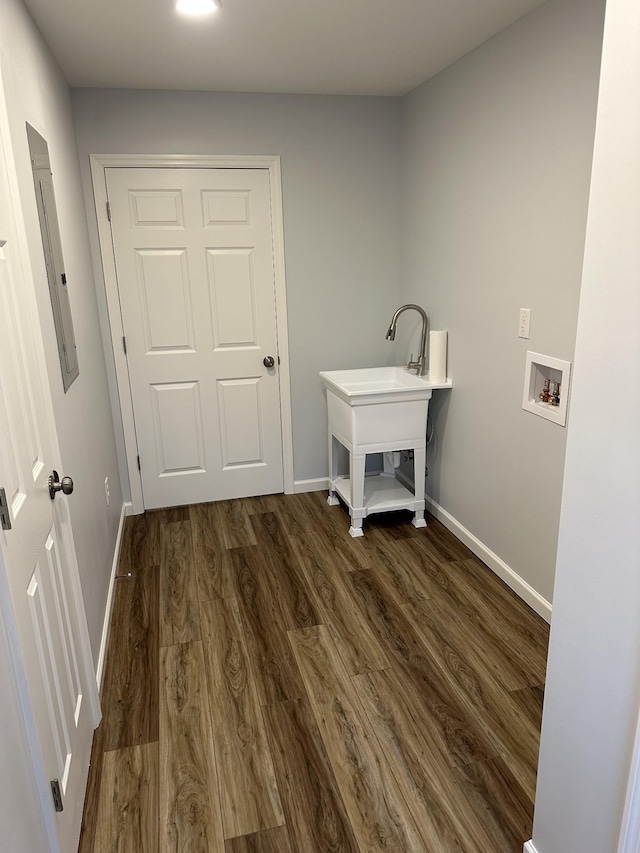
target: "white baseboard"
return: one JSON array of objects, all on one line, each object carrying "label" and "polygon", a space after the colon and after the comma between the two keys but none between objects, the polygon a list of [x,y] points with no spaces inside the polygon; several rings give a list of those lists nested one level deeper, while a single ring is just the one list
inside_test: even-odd
[{"label": "white baseboard", "polygon": [[523,853],[537,853],[537,851],[531,839],[524,844]]},{"label": "white baseboard", "polygon": [[[129,516],[134,514],[133,508],[133,504],[130,500],[129,502],[124,502],[123,507],[124,505],[124,508],[125,516]],[[144,512],[144,510],[141,511]]]},{"label": "white baseboard", "polygon": [[[552,605],[500,558],[437,503],[427,496],[426,501],[428,511],[459,539],[522,599],[547,622],[551,622]],[[532,847],[530,853],[536,853]]]},{"label": "white baseboard", "polygon": [[328,490],[328,477],[323,478],[319,478],[294,481],[294,492],[295,494],[315,491]]},{"label": "white baseboard", "polygon": [[101,693],[102,687],[111,620],[111,614],[113,602],[113,595],[118,563],[120,554],[125,518],[130,513],[131,503],[123,503],[120,518],[115,545],[104,617],[100,648],[96,673],[96,681],[99,695]]}]

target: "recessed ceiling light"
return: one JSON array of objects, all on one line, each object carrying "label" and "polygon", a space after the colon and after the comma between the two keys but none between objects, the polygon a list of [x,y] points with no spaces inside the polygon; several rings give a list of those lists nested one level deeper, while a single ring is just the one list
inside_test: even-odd
[{"label": "recessed ceiling light", "polygon": [[210,14],[222,5],[220,0],[177,0],[175,8],[177,12],[186,16],[195,17],[204,16]]}]

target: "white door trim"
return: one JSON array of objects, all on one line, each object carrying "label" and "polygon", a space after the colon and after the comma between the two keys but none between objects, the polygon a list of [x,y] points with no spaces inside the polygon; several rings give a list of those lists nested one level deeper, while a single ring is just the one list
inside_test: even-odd
[{"label": "white door trim", "polygon": [[640,853],[640,715],[636,724],[635,739],[627,787],[626,798],[618,847],[618,853]]},{"label": "white door trim", "polygon": [[291,404],[283,225],[280,156],[138,155],[92,155],[90,159],[93,188],[111,337],[120,405],[122,415],[127,469],[129,475],[133,513],[141,513],[144,509],[141,479],[137,464],[138,454],[128,368],[122,344],[123,329],[110,228],[107,211],[106,167],[139,168],[221,168],[238,169],[261,168],[269,170],[273,239],[277,335],[280,368],[279,372],[284,486],[285,494],[294,493],[292,419]]}]

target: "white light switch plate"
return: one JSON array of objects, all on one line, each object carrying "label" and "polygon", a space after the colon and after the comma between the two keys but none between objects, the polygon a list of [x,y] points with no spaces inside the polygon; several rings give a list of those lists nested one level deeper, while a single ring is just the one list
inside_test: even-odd
[{"label": "white light switch plate", "polygon": [[527,340],[530,336],[531,308],[520,308],[520,314],[518,336]]}]

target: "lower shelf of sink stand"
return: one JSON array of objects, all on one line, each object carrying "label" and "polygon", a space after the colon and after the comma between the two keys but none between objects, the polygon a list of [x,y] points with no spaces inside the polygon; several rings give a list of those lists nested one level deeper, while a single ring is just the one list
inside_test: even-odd
[{"label": "lower shelf of sink stand", "polygon": [[[377,474],[365,477],[364,486],[364,517],[376,513],[405,509],[413,511],[424,508],[416,505],[422,502],[416,500],[414,493],[400,483],[395,477],[388,474]],[[351,510],[351,482],[350,477],[340,476],[331,482],[331,489],[336,491]],[[427,526],[422,518],[422,523],[415,526]]]}]

